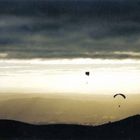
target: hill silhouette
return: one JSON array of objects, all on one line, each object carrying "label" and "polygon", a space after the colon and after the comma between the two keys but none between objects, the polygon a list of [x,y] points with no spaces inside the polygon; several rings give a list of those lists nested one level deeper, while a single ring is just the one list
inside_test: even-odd
[{"label": "hill silhouette", "polygon": [[85,140],[89,139],[96,140],[106,139],[111,140],[139,140],[140,138],[140,115],[136,115],[131,117],[130,117],[116,122],[104,124],[99,126],[88,126],[80,125],[64,124],[60,124],[40,125],[34,125],[16,121],[10,120],[0,120],[0,139],[21,139],[40,140],[47,140],[45,139],[52,140],[60,140],[58,139],[65,140],[78,140],[76,139]]}]

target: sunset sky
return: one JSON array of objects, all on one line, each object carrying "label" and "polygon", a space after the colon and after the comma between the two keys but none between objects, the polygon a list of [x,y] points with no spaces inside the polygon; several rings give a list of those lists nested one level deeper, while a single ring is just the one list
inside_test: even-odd
[{"label": "sunset sky", "polygon": [[[23,94],[40,94],[47,95],[51,94],[62,95],[109,95],[111,99],[115,93],[122,93],[127,96],[136,94],[140,95],[140,26],[140,0],[0,0],[0,95],[7,94],[14,94],[18,95]],[[130,110],[125,114],[133,114],[132,108],[129,106]],[[91,72],[89,76],[84,73],[87,71]],[[107,114],[107,121],[112,116]],[[121,117],[117,114],[122,114],[118,110],[115,114]],[[138,112],[138,107],[134,106],[137,108],[134,112]],[[2,113],[3,107],[1,107],[1,113]],[[90,119],[84,122],[92,121]],[[96,115],[96,119],[100,116]],[[97,121],[101,123],[105,121]],[[3,115],[7,117],[9,115]],[[112,120],[116,120],[113,117]],[[28,118],[27,121],[31,119]]]},{"label": "sunset sky", "polygon": [[[140,89],[138,85],[140,82],[139,70],[140,66],[140,27],[139,20],[140,12],[139,8],[140,2],[137,0],[118,0],[68,0],[70,1],[62,0],[12,0],[1,1],[0,12],[0,88],[0,92],[41,92],[45,93],[52,92],[59,92],[68,93],[72,92],[81,93],[89,93],[112,94],[116,92],[132,93],[139,93]],[[84,74],[85,71],[90,71],[91,75],[89,77]]]}]

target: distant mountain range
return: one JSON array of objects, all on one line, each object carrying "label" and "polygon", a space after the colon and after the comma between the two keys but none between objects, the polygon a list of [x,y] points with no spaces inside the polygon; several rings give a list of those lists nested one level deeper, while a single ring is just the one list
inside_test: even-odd
[{"label": "distant mountain range", "polygon": [[113,123],[110,122],[110,123],[99,126],[88,126],[80,125],[64,124],[60,124],[40,125],[33,125],[11,120],[0,120],[0,139],[8,139],[13,140],[17,139],[19,140],[23,139],[36,140],[139,140],[140,138],[140,115],[136,115]]}]

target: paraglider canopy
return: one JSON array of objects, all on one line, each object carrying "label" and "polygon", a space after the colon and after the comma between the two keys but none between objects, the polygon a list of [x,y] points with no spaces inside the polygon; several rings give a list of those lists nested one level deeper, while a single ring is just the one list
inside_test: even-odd
[{"label": "paraglider canopy", "polygon": [[86,70],[85,75],[89,76],[90,74],[91,73],[87,71]]},{"label": "paraglider canopy", "polygon": [[126,98],[126,96],[124,94],[120,93],[116,94],[112,97],[116,98],[114,97],[118,96],[122,96],[125,100]]}]

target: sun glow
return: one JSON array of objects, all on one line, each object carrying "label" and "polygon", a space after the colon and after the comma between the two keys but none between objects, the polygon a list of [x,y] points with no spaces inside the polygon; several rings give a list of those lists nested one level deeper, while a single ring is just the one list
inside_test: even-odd
[{"label": "sun glow", "polygon": [[[1,92],[21,92],[30,93],[28,92],[37,93],[35,92],[42,93],[73,93],[106,94],[110,94],[118,92],[122,92],[126,94],[139,93],[140,91],[139,82],[140,84],[140,70],[139,72],[140,65],[140,61],[136,60],[125,60],[121,61],[117,60],[111,60],[89,59],[75,59],[71,60],[67,59],[57,60],[41,60],[38,59],[34,60],[1,60],[0,63],[0,86]],[[91,75],[87,76],[85,73],[85,71],[89,71]]]}]

